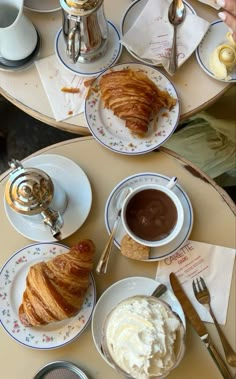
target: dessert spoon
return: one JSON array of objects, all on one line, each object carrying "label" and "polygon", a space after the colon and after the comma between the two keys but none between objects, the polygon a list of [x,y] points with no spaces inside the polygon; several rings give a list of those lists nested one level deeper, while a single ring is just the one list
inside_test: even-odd
[{"label": "dessert spoon", "polygon": [[174,74],[176,71],[178,67],[177,60],[177,48],[176,44],[177,26],[181,24],[184,20],[186,15],[186,9],[185,5],[182,0],[173,0],[169,7],[168,13],[168,17],[169,21],[173,26],[173,39],[171,53],[168,70],[170,74]]},{"label": "dessert spoon", "polygon": [[161,285],[160,283],[152,293],[151,296],[157,297],[157,298],[162,296],[167,290],[167,288],[165,284],[161,283]]}]

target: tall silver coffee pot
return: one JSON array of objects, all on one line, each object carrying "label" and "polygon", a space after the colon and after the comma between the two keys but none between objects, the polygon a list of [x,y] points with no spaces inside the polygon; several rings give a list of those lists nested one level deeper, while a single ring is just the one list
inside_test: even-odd
[{"label": "tall silver coffee pot", "polygon": [[60,0],[60,4],[63,12],[63,33],[66,44],[66,50],[71,62],[75,63],[77,62],[84,63],[96,60],[98,58],[104,54],[107,47],[108,33],[108,24],[104,12],[103,0]]}]

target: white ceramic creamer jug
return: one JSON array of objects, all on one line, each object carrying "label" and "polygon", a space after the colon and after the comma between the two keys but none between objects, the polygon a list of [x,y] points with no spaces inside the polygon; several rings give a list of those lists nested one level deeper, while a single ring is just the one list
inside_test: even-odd
[{"label": "white ceramic creamer jug", "polygon": [[6,59],[15,61],[27,58],[31,54],[35,48],[37,43],[37,34],[36,30],[34,26],[29,19],[25,16],[23,12],[24,0],[0,0],[0,56]]}]

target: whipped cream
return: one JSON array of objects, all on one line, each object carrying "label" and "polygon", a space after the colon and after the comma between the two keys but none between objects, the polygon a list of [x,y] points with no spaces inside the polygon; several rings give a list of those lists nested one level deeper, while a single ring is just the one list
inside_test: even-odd
[{"label": "whipped cream", "polygon": [[153,376],[161,376],[171,370],[177,361],[176,343],[177,335],[181,325],[180,321],[166,304],[150,297],[133,297],[122,302],[111,312],[106,325],[105,336],[107,348],[115,363],[123,370],[136,379],[147,379]]}]

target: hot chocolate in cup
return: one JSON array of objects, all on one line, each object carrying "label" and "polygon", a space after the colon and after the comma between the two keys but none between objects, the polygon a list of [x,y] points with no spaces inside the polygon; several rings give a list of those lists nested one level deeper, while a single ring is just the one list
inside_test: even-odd
[{"label": "hot chocolate in cup", "polygon": [[177,195],[167,186],[151,183],[140,186],[134,189],[126,198],[123,204],[121,216],[124,227],[127,233],[132,239],[141,244],[146,246],[155,247],[166,245],[179,235],[183,225],[184,219],[184,212],[182,204]]}]

